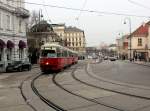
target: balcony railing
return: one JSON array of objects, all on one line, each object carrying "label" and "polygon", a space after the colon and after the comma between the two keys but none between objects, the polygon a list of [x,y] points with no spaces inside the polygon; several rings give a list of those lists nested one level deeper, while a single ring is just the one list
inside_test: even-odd
[{"label": "balcony railing", "polygon": [[24,18],[28,18],[30,16],[29,11],[23,8],[19,7],[20,8],[16,8],[15,11],[16,15],[21,17]]}]

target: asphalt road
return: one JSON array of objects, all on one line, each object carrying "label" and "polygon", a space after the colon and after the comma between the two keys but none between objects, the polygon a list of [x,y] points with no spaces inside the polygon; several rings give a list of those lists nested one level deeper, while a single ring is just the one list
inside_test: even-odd
[{"label": "asphalt road", "polygon": [[[143,66],[120,61],[110,62],[112,61],[104,61],[100,63],[85,65],[89,62],[85,61],[79,61],[78,65],[74,65],[55,75],[53,74],[43,75],[35,81],[35,86],[38,90],[40,94],[52,102],[68,111],[150,111],[150,82],[149,84],[150,76],[150,68]],[[29,71],[10,73],[5,73],[0,75],[0,111],[56,111],[47,105],[32,91],[31,86],[31,82],[33,78],[40,74],[40,70],[38,67]],[[149,89],[140,88],[124,85],[118,85],[121,83],[128,83],[141,86],[145,86]],[[99,80],[98,79],[103,77],[109,81],[113,80],[118,84],[113,84]],[[20,86],[23,80],[24,82],[22,89],[23,93],[27,100],[24,100],[20,91]],[[30,105],[32,105],[36,110],[32,109]],[[91,78],[90,74],[95,77],[96,78]]]},{"label": "asphalt road", "polygon": [[150,86],[150,67],[140,65],[127,62],[119,61],[112,61],[106,60],[101,63],[97,64],[93,64],[91,65],[92,69],[93,72],[97,75],[101,77],[103,77],[109,79],[118,81],[127,83],[139,85]]}]

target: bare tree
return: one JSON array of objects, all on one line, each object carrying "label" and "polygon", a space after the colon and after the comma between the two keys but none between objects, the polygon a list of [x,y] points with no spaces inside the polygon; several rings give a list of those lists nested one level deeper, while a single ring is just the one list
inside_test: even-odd
[{"label": "bare tree", "polygon": [[38,11],[34,10],[31,12],[31,15],[29,19],[28,29],[29,27],[29,29],[34,25],[38,23],[38,20],[39,16]]}]

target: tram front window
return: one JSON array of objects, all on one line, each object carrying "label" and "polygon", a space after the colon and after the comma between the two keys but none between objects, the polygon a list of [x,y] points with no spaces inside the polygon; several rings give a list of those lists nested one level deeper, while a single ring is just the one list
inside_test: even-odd
[{"label": "tram front window", "polygon": [[55,51],[56,50],[43,50],[41,54],[42,57],[57,57],[57,55]]}]

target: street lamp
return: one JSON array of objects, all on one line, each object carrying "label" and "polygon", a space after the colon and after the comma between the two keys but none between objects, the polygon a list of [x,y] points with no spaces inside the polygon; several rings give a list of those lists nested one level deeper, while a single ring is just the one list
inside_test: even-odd
[{"label": "street lamp", "polygon": [[129,33],[130,43],[129,48],[130,46],[130,55],[129,60],[132,61],[131,56],[131,19],[129,18],[125,18],[124,20],[124,24],[128,24],[126,22],[128,19],[129,25]]}]

